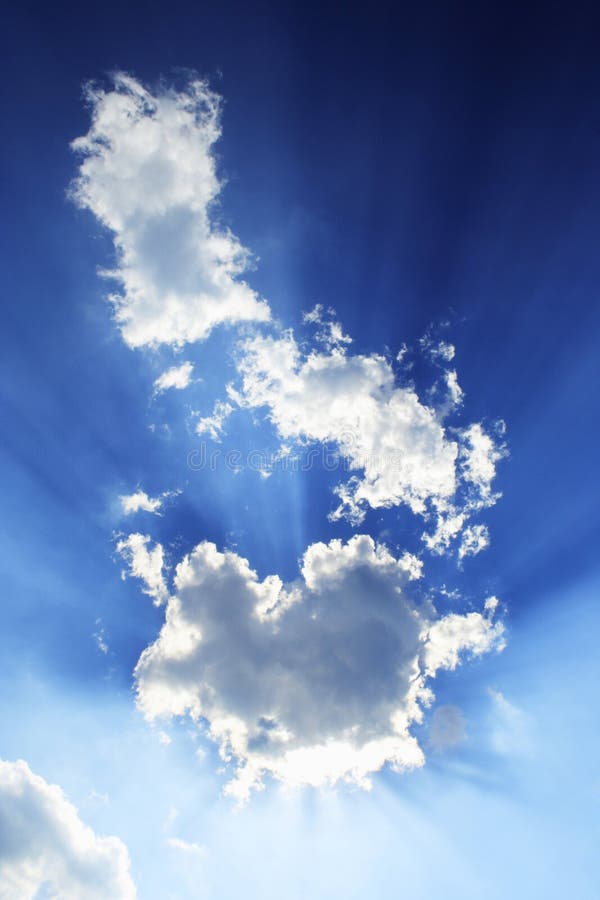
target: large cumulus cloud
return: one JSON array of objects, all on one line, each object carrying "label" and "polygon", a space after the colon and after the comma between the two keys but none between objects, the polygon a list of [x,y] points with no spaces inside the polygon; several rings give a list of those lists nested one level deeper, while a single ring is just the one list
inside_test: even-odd
[{"label": "large cumulus cloud", "polygon": [[236,764],[235,777],[226,790],[242,799],[269,773],[288,784],[324,784],[343,779],[367,786],[369,775],[388,763],[398,770],[422,765],[424,755],[409,727],[422,718],[422,709],[432,698],[429,682],[440,668],[454,669],[465,652],[478,655],[502,646],[503,624],[493,621],[494,601],[488,601],[483,611],[439,616],[430,601],[416,602],[413,582],[420,577],[420,563],[410,554],[397,558],[367,535],[357,535],[348,542],[314,543],[305,551],[298,579],[285,585],[276,574],[260,580],[245,559],[233,552],[220,552],[212,542],[202,542],[178,564],[163,627],[156,641],[143,652],[136,669],[138,704],[149,719],[188,715],[205,727],[225,758]]}]

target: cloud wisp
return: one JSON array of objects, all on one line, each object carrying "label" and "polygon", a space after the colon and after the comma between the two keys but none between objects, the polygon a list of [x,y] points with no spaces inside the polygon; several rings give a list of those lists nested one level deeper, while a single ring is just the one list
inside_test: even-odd
[{"label": "cloud wisp", "polygon": [[139,512],[146,512],[161,516],[166,501],[176,497],[180,492],[179,490],[163,492],[156,497],[149,496],[146,491],[139,488],[131,494],[120,495],[119,500],[122,513],[127,516],[133,515]]}]

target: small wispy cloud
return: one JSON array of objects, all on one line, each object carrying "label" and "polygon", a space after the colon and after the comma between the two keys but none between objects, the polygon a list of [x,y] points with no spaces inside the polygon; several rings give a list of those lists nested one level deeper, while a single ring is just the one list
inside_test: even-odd
[{"label": "small wispy cloud", "polygon": [[229,403],[225,401],[217,401],[214,406],[213,411],[211,415],[199,418],[195,426],[196,433],[200,435],[207,434],[215,441],[221,440],[224,432],[225,423],[234,410],[234,407]]},{"label": "small wispy cloud", "polygon": [[139,490],[129,495],[121,495],[119,498],[123,513],[129,515],[142,511],[153,513],[158,513],[162,505],[162,497],[152,498],[145,491]]},{"label": "small wispy cloud", "polygon": [[197,856],[205,856],[207,851],[205,846],[195,842],[190,842],[177,837],[168,837],[165,842],[168,847],[186,854]]},{"label": "small wispy cloud", "polygon": [[109,647],[106,638],[106,632],[100,617],[95,620],[96,630],[93,635],[97,648],[102,654],[107,655],[109,652]]},{"label": "small wispy cloud", "polygon": [[[171,584],[164,547],[145,533],[134,532],[117,540],[116,549],[127,565],[122,577],[136,577],[156,605],[166,605],[164,623],[158,636],[141,654],[135,672],[138,705],[150,722],[188,715],[194,732],[199,721],[235,772],[225,791],[242,801],[270,775],[288,784],[323,785],[343,780],[368,788],[370,776],[387,764],[398,771],[423,765],[424,754],[412,731],[434,698],[431,683],[439,671],[455,669],[467,657],[504,648],[504,625],[494,619],[499,601],[490,597],[478,612],[438,614],[427,591],[418,600],[409,582],[423,578],[423,561],[409,552],[393,551],[366,534],[306,546],[296,579],[286,583],[275,573],[261,579],[243,556],[202,539],[178,564]],[[236,375],[208,414],[197,417],[195,432],[220,442],[234,410],[248,410],[256,420],[260,411],[276,431],[281,460],[301,448],[330,448],[346,464],[329,519],[359,526],[370,511],[404,506],[418,519],[422,547],[435,554],[455,552],[458,565],[489,545],[488,527],[472,520],[501,496],[495,488],[497,463],[506,455],[502,426],[454,419],[465,399],[454,366],[455,347],[429,332],[411,352],[404,344],[395,361],[389,351],[357,352],[332,309],[319,304],[303,316],[308,341],[275,323],[234,336]],[[103,274],[119,286],[111,298],[122,337],[130,347],[180,346],[205,339],[218,324],[270,323],[270,306],[241,278],[251,263],[249,251],[216,218],[216,202],[223,187],[216,170],[214,147],[221,134],[219,97],[200,79],[191,79],[181,91],[163,86],[153,92],[126,74],[117,74],[110,89],[88,88],[93,119],[89,132],[72,143],[82,159],[71,196],[112,232],[116,256],[115,268]],[[434,750],[454,746],[464,740],[464,720],[459,709],[448,705],[433,712],[429,741]],[[153,497],[140,488],[119,498],[123,514],[160,514],[169,492]],[[165,370],[154,382],[154,394],[187,388],[195,367],[187,360]],[[418,358],[435,371],[435,382],[424,393],[406,378],[410,368],[418,374]],[[198,856],[203,846],[171,836],[165,841],[172,849]],[[171,737],[161,730],[159,740],[166,745]]]},{"label": "small wispy cloud", "polygon": [[192,376],[194,367],[191,362],[187,361],[179,365],[171,367],[160,375],[154,382],[154,392],[158,394],[171,389],[182,390],[189,386]]},{"label": "small wispy cloud", "polygon": [[157,497],[150,497],[145,491],[138,489],[133,494],[119,496],[122,512],[126,515],[131,515],[141,511],[150,513],[160,515],[164,505],[165,500],[178,496],[181,491],[165,491]]},{"label": "small wispy cloud", "polygon": [[490,741],[493,751],[502,756],[530,756],[533,751],[533,732],[532,721],[525,711],[512,702],[500,690],[490,689],[488,692],[492,702],[492,709],[489,720],[490,726]]}]

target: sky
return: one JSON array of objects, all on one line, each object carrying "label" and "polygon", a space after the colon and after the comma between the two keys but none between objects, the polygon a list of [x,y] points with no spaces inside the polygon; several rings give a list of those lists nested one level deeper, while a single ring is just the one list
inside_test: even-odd
[{"label": "sky", "polygon": [[592,5],[384,4],[342,11],[335,4],[139,4],[94,6],[21,4],[7,8],[3,25],[2,258],[0,540],[3,621],[0,637],[0,899],[171,900],[387,898],[597,898],[600,797],[598,483],[600,69],[596,57],[598,16]]}]

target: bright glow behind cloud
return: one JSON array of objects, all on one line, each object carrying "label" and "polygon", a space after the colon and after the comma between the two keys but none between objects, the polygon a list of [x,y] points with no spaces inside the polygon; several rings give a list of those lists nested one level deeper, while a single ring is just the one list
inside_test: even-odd
[{"label": "bright glow behind cloud", "polygon": [[89,133],[73,141],[72,147],[83,157],[71,195],[80,206],[87,208],[112,232],[117,256],[117,267],[104,275],[120,283],[122,291],[111,295],[116,318],[125,342],[132,347],[165,344],[179,345],[204,339],[219,324],[255,320],[269,320],[269,307],[240,277],[248,265],[248,252],[231,232],[215,221],[215,203],[222,187],[216,172],[213,146],[220,136],[219,99],[201,80],[190,81],[184,90],[160,89],[154,96],[132,77],[117,73],[112,91],[89,86],[87,93],[93,117]]},{"label": "bright glow behind cloud", "polygon": [[421,575],[410,553],[398,559],[367,535],[358,535],[345,544],[338,540],[310,545],[303,556],[300,578],[286,585],[275,574],[260,581],[245,559],[233,552],[219,552],[214,544],[202,541],[176,568],[173,594],[167,602],[165,623],[157,640],[143,652],[136,669],[138,704],[149,719],[190,714],[196,721],[207,720],[209,736],[218,743],[223,758],[237,762],[236,776],[227,791],[243,800],[267,772],[289,784],[319,785],[344,779],[368,788],[369,775],[388,763],[398,770],[422,765],[425,758],[409,727],[422,719],[422,709],[433,697],[426,682],[441,668],[454,669],[465,651],[477,655],[502,646],[503,625],[492,621],[495,603],[487,603],[484,613],[453,614],[440,618],[431,604],[413,601],[408,583]]}]

